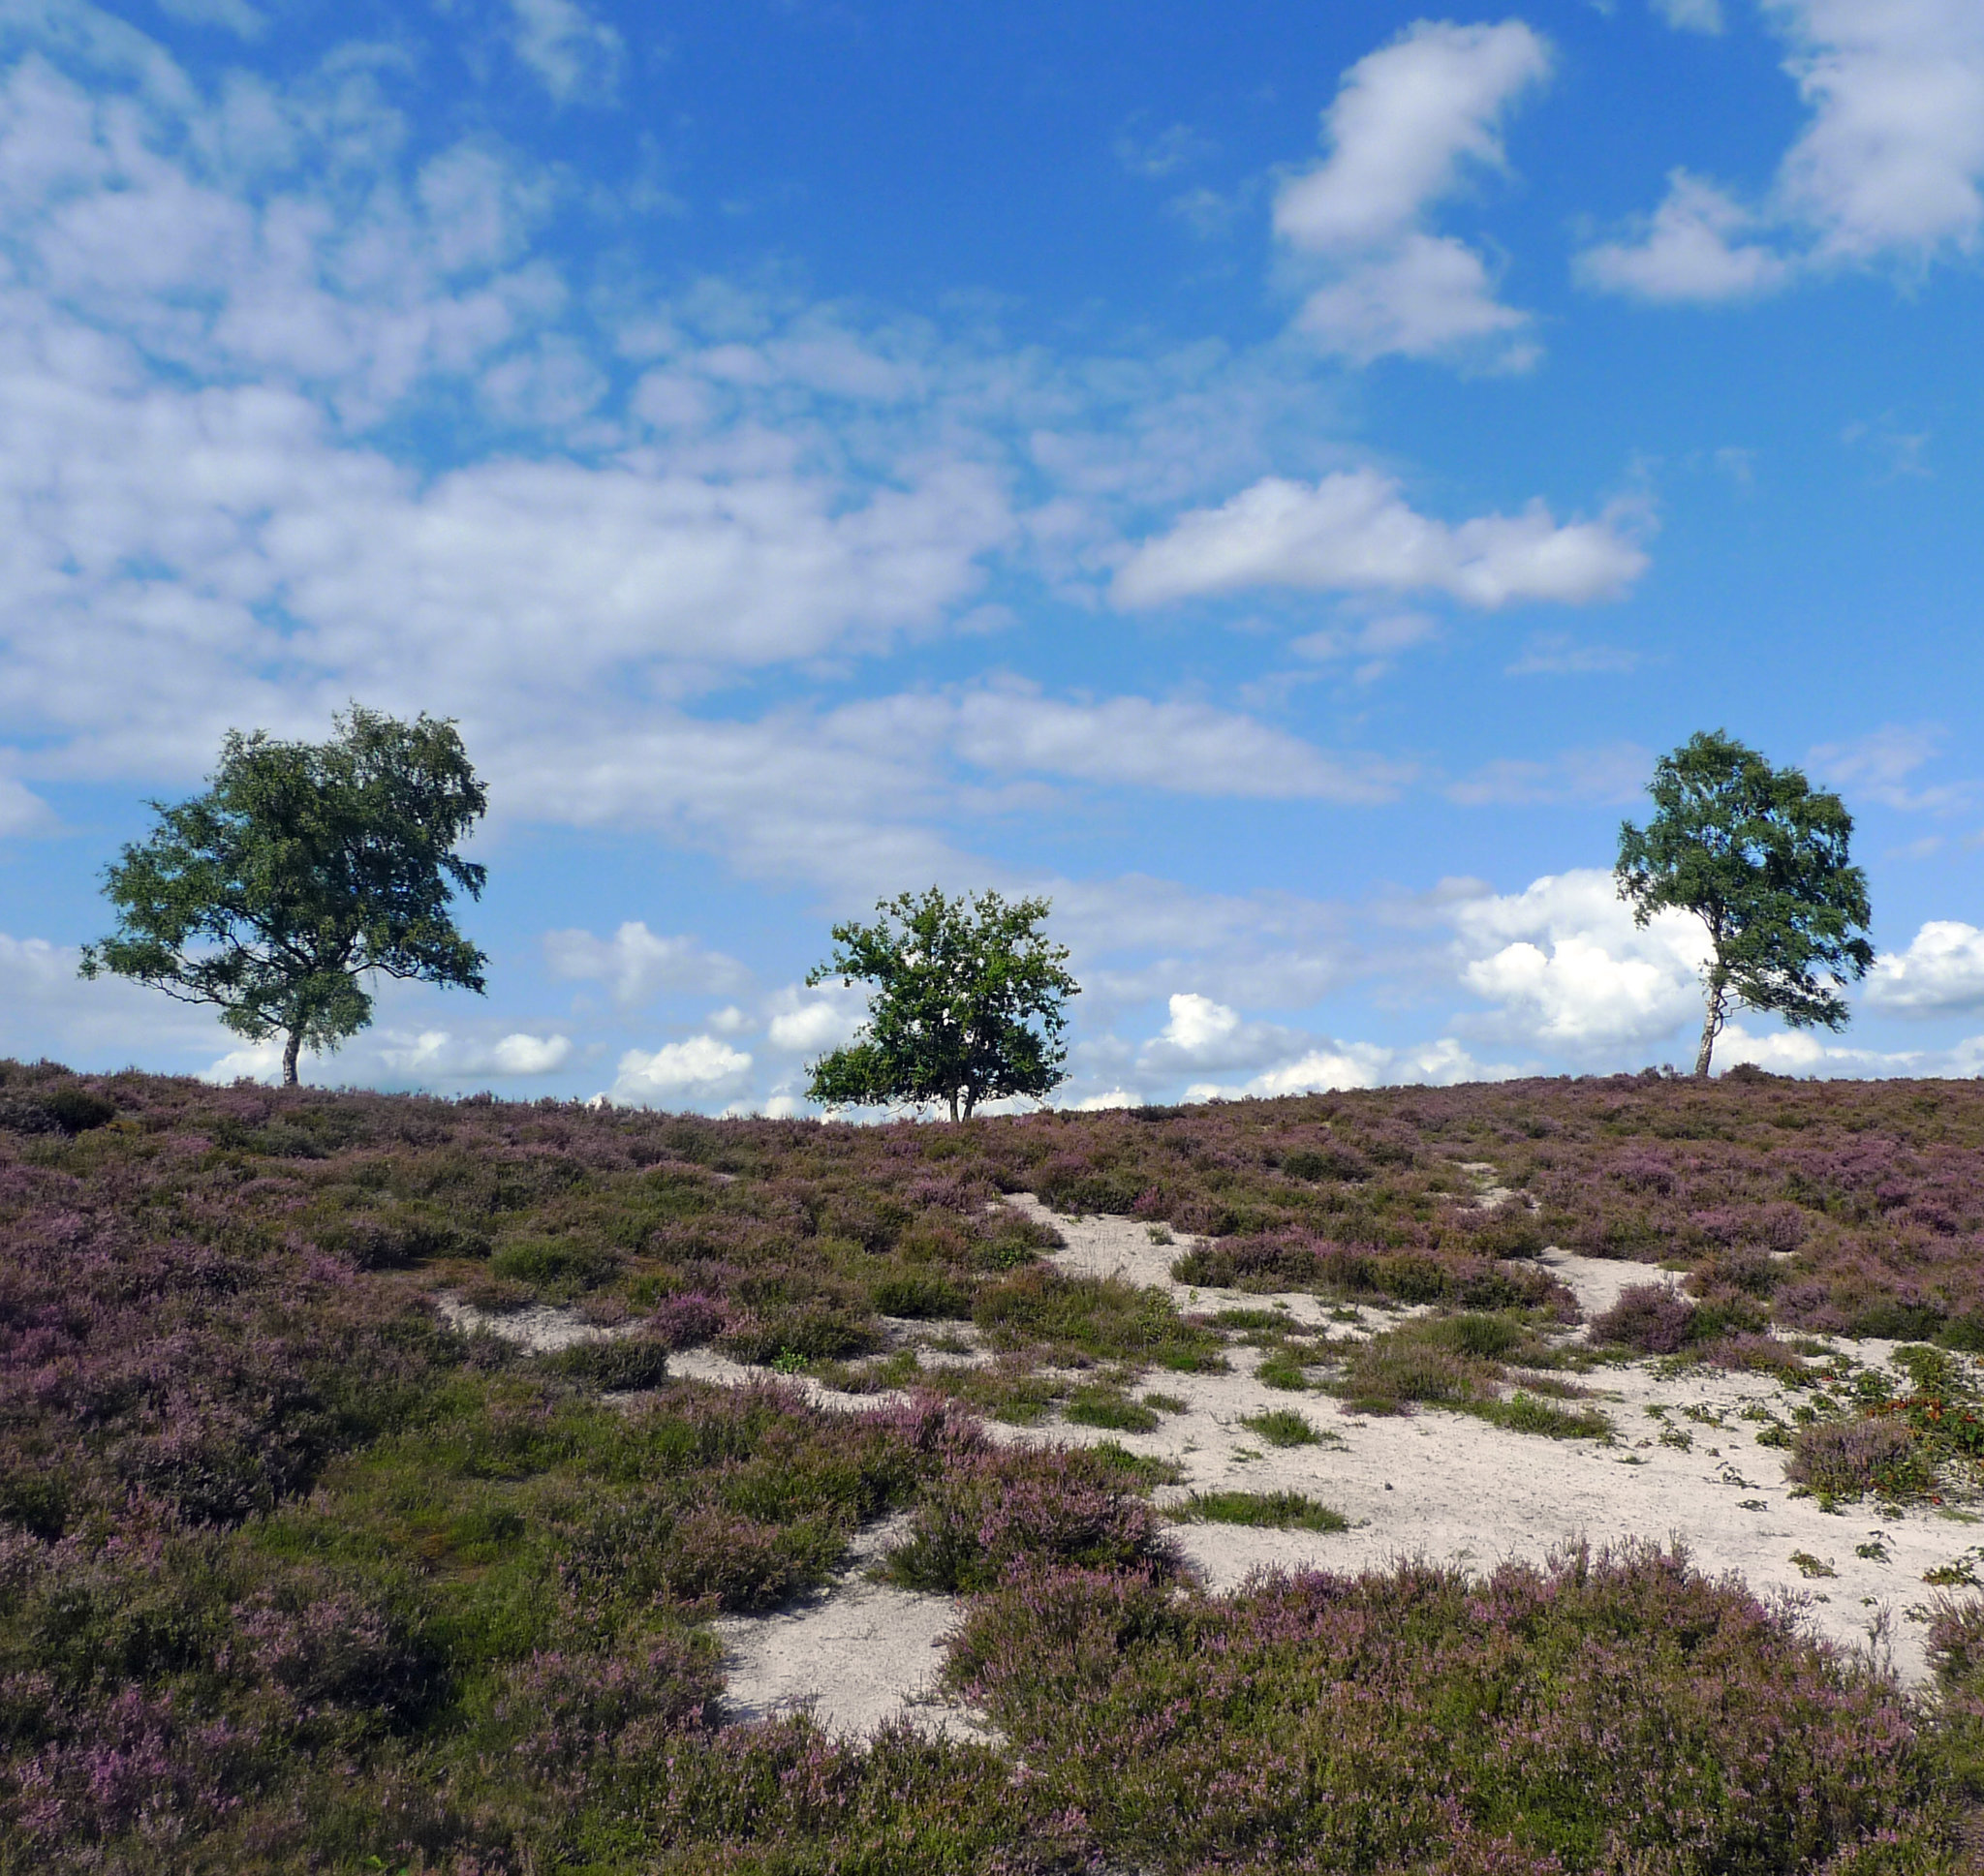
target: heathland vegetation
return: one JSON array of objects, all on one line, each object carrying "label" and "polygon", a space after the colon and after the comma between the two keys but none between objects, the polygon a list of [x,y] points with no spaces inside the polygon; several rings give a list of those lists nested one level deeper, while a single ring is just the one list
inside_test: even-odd
[{"label": "heathland vegetation", "polygon": [[[1473,1575],[1452,1566],[1276,1575],[1217,1594],[1192,1580],[1173,1517],[1330,1530],[1328,1506],[1272,1492],[1162,1505],[1162,1467],[1115,1448],[1054,1445],[1053,1416],[1142,1411],[1256,1343],[1277,1345],[1297,1382],[1255,1429],[1264,1445],[1325,1441],[1337,1398],[1479,1412],[1577,1313],[1536,1254],[1546,1244],[1673,1268],[1686,1295],[1629,1286],[1583,1358],[1763,1366],[1799,1377],[1782,1457],[1812,1492],[1974,1504],[1980,1448],[1968,1355],[1984,1338],[1984,1087],[1640,1076],[876,1127],[255,1088],[8,1064],[0,1078],[0,1868],[142,1871],[1260,1870],[1924,1875],[1971,1867],[1984,1794],[1984,1615],[1957,1582],[1921,1597],[1938,1680],[1917,1690],[1669,1549],[1575,1552]],[[989,1737],[832,1738],[802,1717],[729,1725],[712,1618],[776,1608],[833,1575],[856,1532],[901,1514],[884,1572],[965,1599],[942,1674],[989,1722]],[[1021,1192],[1068,1213],[1128,1213],[1179,1246],[1188,1281],[1417,1306],[1359,1351],[1297,1346],[1266,1308],[1197,1312],[1163,1292],[1056,1270],[1050,1226],[1004,1198]],[[492,1315],[554,1305],[616,1335],[542,1354],[449,1325],[444,1297]],[[1905,1390],[1827,1349],[1839,1335],[1904,1337]],[[920,1365],[904,1319],[975,1336],[992,1361]],[[756,1372],[734,1387],[683,1378],[684,1350],[709,1346]],[[876,1398],[828,1408],[782,1379],[806,1370]],[[979,1415],[1035,1421],[1031,1444],[995,1441]],[[1474,1204],[1483,1161],[1517,1197],[1492,1211]]]}]

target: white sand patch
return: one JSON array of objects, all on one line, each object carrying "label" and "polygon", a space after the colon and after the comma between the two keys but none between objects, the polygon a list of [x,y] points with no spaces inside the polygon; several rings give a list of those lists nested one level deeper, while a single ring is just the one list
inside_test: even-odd
[{"label": "white sand patch", "polygon": [[848,1571],[839,1581],[807,1602],[767,1616],[724,1618],[715,1625],[725,1647],[726,1704],[740,1721],[807,1709],[829,1733],[866,1734],[889,1719],[904,1719],[920,1730],[983,1737],[983,1730],[968,1712],[938,1691],[943,1640],[955,1624],[961,1608],[953,1598],[912,1591],[871,1581],[864,1572],[899,1538],[908,1520],[900,1517],[865,1530],[852,1547]]},{"label": "white sand patch", "polygon": [[[1653,1362],[1602,1367],[1577,1378],[1615,1425],[1616,1443],[1546,1439],[1434,1408],[1396,1418],[1347,1416],[1329,1396],[1270,1388],[1255,1376],[1259,1352],[1235,1343],[1228,1374],[1151,1372],[1138,1387],[1184,1402],[1148,1434],[1109,1432],[1059,1422],[1032,1428],[986,1424],[1001,1444],[1116,1440],[1132,1452],[1177,1462],[1185,1479],[1158,1498],[1172,1506],[1196,1490],[1298,1491],[1347,1515],[1353,1528],[1334,1535],[1198,1523],[1176,1526],[1179,1545],[1210,1588],[1231,1588],[1259,1567],[1381,1568],[1410,1556],[1484,1571],[1584,1540],[1597,1547],[1636,1538],[1684,1543],[1700,1570],[1738,1573],[1757,1595],[1795,1597],[1813,1630],[1851,1648],[1886,1635],[1897,1670],[1911,1683],[1926,1677],[1922,1623],[1908,1615],[1933,1600],[1922,1575],[1984,1543],[1984,1523],[1959,1512],[1915,1507],[1890,1518],[1869,1503],[1828,1514],[1785,1489],[1782,1451],[1755,1443],[1769,1420],[1741,1418],[1746,1406],[1788,1422],[1801,1397],[1770,1376],[1697,1368],[1668,1376]],[[954,1602],[872,1584],[857,1564],[824,1592],[787,1613],[722,1622],[733,1710],[751,1716],[809,1705],[829,1729],[858,1733],[895,1714],[966,1732],[971,1719],[931,1693],[940,1640],[958,1615]],[[1067,1244],[1050,1261],[1074,1276],[1120,1276],[1196,1310],[1283,1308],[1295,1333],[1353,1340],[1417,1312],[1361,1308],[1353,1325],[1308,1292],[1271,1296],[1178,1284],[1169,1267],[1194,1241],[1156,1244],[1145,1221],[1123,1217],[1060,1217],[1028,1194],[1007,1202],[1058,1228]],[[1553,1248],[1540,1258],[1595,1314],[1633,1283],[1673,1280],[1653,1266],[1586,1258]],[[448,1319],[550,1348],[605,1333],[568,1311],[543,1309],[492,1317],[443,1298]],[[767,1371],[699,1348],[670,1357],[671,1373],[724,1385],[762,1384]],[[1277,1449],[1240,1422],[1273,1408],[1295,1408],[1326,1438],[1322,1444]],[[862,1411],[903,1400],[901,1392],[856,1396],[799,1375],[783,1383],[815,1404]],[[965,1324],[889,1323],[890,1341],[925,1344],[930,1337],[975,1341]],[[1897,1344],[1831,1338],[1842,1352],[1868,1366],[1885,1365]],[[891,1540],[887,1525],[863,1535],[861,1554],[874,1556]],[[1810,1579],[1792,1557],[1801,1553],[1836,1574]]]},{"label": "white sand patch", "polygon": [[532,1353],[553,1353],[581,1343],[616,1339],[636,1332],[639,1325],[632,1321],[607,1326],[589,1322],[574,1307],[541,1304],[505,1311],[486,1311],[454,1295],[444,1293],[435,1298],[436,1307],[448,1324],[465,1334],[487,1333],[513,1343]]},{"label": "white sand patch", "polygon": [[1614,1306],[1626,1289],[1659,1284],[1691,1306],[1694,1300],[1680,1288],[1680,1276],[1658,1266],[1629,1261],[1593,1258],[1553,1246],[1547,1246],[1533,1260],[1570,1289],[1587,1319],[1603,1313]]},{"label": "white sand patch", "polygon": [[[1116,1276],[1140,1287],[1162,1289],[1183,1309],[1207,1312],[1229,1308],[1276,1309],[1286,1313],[1292,1327],[1313,1330],[1330,1320],[1334,1307],[1309,1292],[1264,1293],[1182,1283],[1171,1276],[1172,1265],[1203,1241],[1188,1233],[1172,1235],[1165,1227],[1166,1243],[1152,1238],[1153,1227],[1144,1221],[1117,1215],[1062,1216],[1030,1193],[1008,1194],[1004,1203],[1037,1221],[1057,1229],[1065,1240],[1064,1247],[1045,1253],[1045,1260],[1068,1275],[1100,1278]],[[1385,1326],[1415,1311],[1371,1309],[1358,1311],[1366,1326]]]}]

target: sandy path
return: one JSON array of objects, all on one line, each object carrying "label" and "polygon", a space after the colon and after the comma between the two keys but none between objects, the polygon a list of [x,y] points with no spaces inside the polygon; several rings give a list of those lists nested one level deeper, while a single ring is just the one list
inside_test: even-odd
[{"label": "sandy path", "polygon": [[[1596,1546],[1636,1538],[1682,1542],[1702,1570],[1739,1573],[1759,1595],[1792,1598],[1814,1629],[1849,1647],[1884,1646],[1906,1680],[1926,1676],[1920,1610],[1934,1597],[1921,1577],[1984,1542],[1984,1523],[1968,1514],[1917,1507],[1888,1518],[1867,1503],[1830,1515],[1786,1492],[1781,1451],[1755,1443],[1767,1422],[1740,1418],[1747,1406],[1788,1420],[1799,1397],[1769,1377],[1701,1369],[1667,1376],[1652,1362],[1601,1367],[1581,1378],[1615,1427],[1615,1443],[1539,1438],[1442,1410],[1371,1419],[1344,1414],[1330,1397],[1272,1389],[1255,1377],[1256,1350],[1233,1345],[1229,1374],[1151,1374],[1142,1385],[1183,1402],[1148,1434],[1113,1433],[1059,1423],[1032,1429],[987,1424],[1001,1441],[1119,1442],[1131,1451],[1178,1462],[1185,1483],[1158,1494],[1161,1505],[1211,1489],[1301,1491],[1347,1515],[1353,1528],[1335,1535],[1192,1523],[1176,1527],[1181,1547],[1211,1588],[1227,1588],[1262,1566],[1362,1570],[1410,1555],[1483,1570],[1584,1539]],[[807,1704],[831,1730],[857,1733],[897,1712],[930,1726],[971,1730],[970,1718],[930,1693],[939,1642],[957,1615],[951,1600],[874,1584],[862,1572],[888,1536],[869,1532],[837,1584],[789,1613],[722,1623],[732,1704],[746,1716]],[[1415,1311],[1359,1308],[1354,1326],[1310,1293],[1270,1296],[1178,1284],[1169,1268],[1194,1241],[1155,1244],[1146,1223],[1124,1217],[1063,1218],[1027,1194],[1008,1202],[1059,1229],[1067,1243],[1050,1260],[1070,1275],[1111,1276],[1168,1292],[1185,1309],[1283,1308],[1293,1327],[1347,1338],[1379,1330]],[[1630,1284],[1673,1280],[1656,1268],[1550,1251],[1541,1258],[1595,1314]],[[498,1318],[445,1301],[449,1320],[549,1347],[602,1332],[542,1308]],[[1293,1407],[1325,1436],[1320,1444],[1276,1449],[1240,1423],[1268,1409]],[[704,1348],[671,1357],[673,1372],[728,1386],[762,1380],[765,1373]],[[868,1409],[902,1395],[847,1395],[804,1378],[790,1383],[817,1403]],[[1843,1351],[1871,1366],[1888,1361],[1895,1343],[1838,1341]],[[961,1325],[891,1324],[912,1338]],[[1836,1574],[1810,1578],[1794,1553]]]}]

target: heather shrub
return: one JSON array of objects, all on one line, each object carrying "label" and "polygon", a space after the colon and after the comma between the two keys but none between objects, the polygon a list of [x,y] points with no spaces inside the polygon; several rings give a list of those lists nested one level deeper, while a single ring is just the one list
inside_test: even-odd
[{"label": "heather shrub", "polygon": [[1280,1161],[1281,1170],[1287,1178],[1315,1183],[1335,1182],[1357,1184],[1369,1180],[1374,1172],[1372,1164],[1356,1153],[1340,1148],[1297,1148],[1283,1154]]},{"label": "heather shrub", "polygon": [[870,1306],[879,1313],[897,1317],[928,1320],[965,1317],[971,1313],[971,1296],[963,1285],[940,1274],[914,1270],[893,1272],[877,1278],[869,1287]]},{"label": "heather shrub", "polygon": [[668,1342],[651,1335],[581,1340],[544,1359],[547,1369],[589,1384],[604,1393],[656,1389],[666,1380]]},{"label": "heather shrub", "polygon": [[1589,1335],[1595,1342],[1622,1344],[1645,1355],[1670,1355],[1679,1352],[1689,1340],[1695,1307],[1665,1283],[1628,1286],[1611,1307],[1592,1319]]},{"label": "heather shrub", "polygon": [[1416,1563],[1355,1578],[1322,1574],[1268,1575],[1229,1597],[1184,1591],[1145,1576],[1070,1571],[1015,1579],[972,1607],[953,1645],[947,1676],[1011,1738],[1043,1800],[1080,1812],[1118,1863],[1156,1870],[1299,1866],[1345,1876],[1439,1866],[1644,1872],[1644,1876],[1790,1876],[1884,1830],[1954,1848],[1907,1708],[1891,1680],[1844,1659],[1733,1584],[1701,1578],[1680,1553],[1638,1548],[1596,1556],[1577,1551],[1542,1569],[1507,1564],[1484,1581]]},{"label": "heather shrub", "polygon": [[1015,1570],[1063,1564],[1090,1570],[1137,1570],[1169,1579],[1179,1571],[1177,1556],[1150,1505],[1126,1489],[1121,1472],[1108,1461],[1081,1449],[1014,1447],[955,1454],[939,1477],[926,1486],[912,1513],[910,1532],[884,1561],[888,1577],[909,1587],[968,1593],[988,1589]]},{"label": "heather shrub", "polygon": [[656,1304],[649,1318],[649,1333],[664,1348],[672,1350],[695,1346],[716,1338],[728,1325],[728,1312],[720,1302],[699,1292],[665,1297]]},{"label": "heather shrub", "polygon": [[882,1337],[872,1324],[830,1302],[811,1302],[746,1309],[730,1317],[719,1339],[721,1348],[740,1361],[767,1365],[784,1358],[803,1360],[843,1359],[871,1352],[881,1345]]},{"label": "heather shrub", "polygon": [[1850,1421],[1825,1421],[1799,1430],[1784,1471],[1793,1482],[1830,1498],[1856,1499],[1872,1492],[1887,1498],[1902,1498],[1928,1491],[1933,1483],[1933,1467],[1916,1432],[1904,1422],[1886,1419],[1865,1419]]}]

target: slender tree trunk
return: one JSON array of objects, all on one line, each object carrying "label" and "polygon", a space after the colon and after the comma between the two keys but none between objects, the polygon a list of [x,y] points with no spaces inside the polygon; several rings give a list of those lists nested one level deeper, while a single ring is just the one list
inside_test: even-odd
[{"label": "slender tree trunk", "polygon": [[953,1088],[948,1098],[949,1118],[952,1123],[958,1123],[959,1115],[959,1102],[957,1091]]},{"label": "slender tree trunk", "polygon": [[283,1063],[283,1085],[288,1088],[298,1085],[297,1063],[302,1034],[301,1029],[290,1030],[286,1043]]},{"label": "slender tree trunk", "polygon": [[1706,1014],[1693,1074],[1697,1078],[1708,1078],[1714,1043],[1723,1024],[1725,992],[1723,979],[1719,971],[1712,972],[1708,983]]}]

